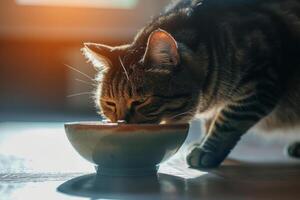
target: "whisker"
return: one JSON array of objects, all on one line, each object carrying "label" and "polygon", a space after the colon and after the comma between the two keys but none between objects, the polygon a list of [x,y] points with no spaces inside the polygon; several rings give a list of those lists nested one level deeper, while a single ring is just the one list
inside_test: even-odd
[{"label": "whisker", "polygon": [[94,87],[95,85],[96,84],[90,83],[89,82],[76,78],[75,80],[79,82],[83,83],[87,85],[92,86]]},{"label": "whisker", "polygon": [[67,64],[64,64],[65,66],[69,68],[78,73],[79,73],[89,79],[94,82],[94,79],[88,75],[73,67]]},{"label": "whisker", "polygon": [[129,81],[129,83],[132,89],[133,87],[133,85],[129,77],[129,75],[126,69],[122,60],[120,56],[118,57],[121,65],[124,71],[128,81]]},{"label": "whisker", "polygon": [[121,58],[119,57],[118,57],[122,67],[124,71],[127,78],[127,80],[129,80],[129,76],[127,71],[125,67]]},{"label": "whisker", "polygon": [[75,97],[85,95],[93,94],[93,92],[81,92],[83,93],[79,93],[68,95],[67,98]]},{"label": "whisker", "polygon": [[179,116],[181,116],[187,114],[193,114],[191,112],[195,110],[193,109],[190,110],[179,114],[178,114],[171,117],[170,119],[173,119]]}]

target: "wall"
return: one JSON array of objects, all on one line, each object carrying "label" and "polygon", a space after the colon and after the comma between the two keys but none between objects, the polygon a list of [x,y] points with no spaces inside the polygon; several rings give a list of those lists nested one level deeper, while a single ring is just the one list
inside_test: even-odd
[{"label": "wall", "polygon": [[153,14],[160,12],[161,8],[166,4],[167,0],[162,1],[158,0],[142,0],[135,9],[131,10],[101,9],[95,8],[20,6],[11,0],[1,0],[0,5],[0,114],[8,112],[23,113],[60,112],[95,113],[91,98],[87,95],[69,98],[66,96],[79,92],[85,92],[94,89],[87,85],[87,84],[76,82],[76,77],[85,80],[80,74],[72,72],[63,64],[68,64],[94,77],[95,72],[93,68],[85,62],[80,50],[84,41],[89,41],[100,42],[113,45],[120,44],[130,41],[137,31],[140,28],[148,21]]}]

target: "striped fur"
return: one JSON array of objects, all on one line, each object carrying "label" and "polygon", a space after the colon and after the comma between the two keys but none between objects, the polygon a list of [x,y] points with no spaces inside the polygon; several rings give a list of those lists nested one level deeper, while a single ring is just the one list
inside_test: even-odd
[{"label": "striped fur", "polygon": [[[110,52],[102,48],[93,48],[86,46],[84,52],[88,58],[99,65],[95,60],[110,60],[106,64],[98,90],[97,102],[104,115],[113,121],[124,120],[130,123],[159,123],[163,121],[167,123],[186,122],[197,116],[207,117],[207,133],[200,146],[196,147],[187,158],[189,164],[193,167],[214,167],[220,164],[244,134],[250,129],[254,127],[267,131],[299,126],[300,120],[300,0],[230,0],[226,1],[216,0],[181,0],[171,5],[164,13],[157,17],[139,32],[132,43],[126,46],[109,48]],[[145,59],[147,52],[151,53],[151,49],[155,49],[149,59]],[[151,39],[154,34],[156,39]],[[161,50],[156,47],[161,46]]]}]

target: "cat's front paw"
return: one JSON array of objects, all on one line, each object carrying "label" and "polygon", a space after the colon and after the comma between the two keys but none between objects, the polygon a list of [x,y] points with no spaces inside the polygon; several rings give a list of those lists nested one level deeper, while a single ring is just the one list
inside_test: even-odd
[{"label": "cat's front paw", "polygon": [[293,158],[298,158],[299,160],[300,156],[300,142],[296,142],[291,144],[287,147],[287,152],[289,156]]},{"label": "cat's front paw", "polygon": [[200,169],[205,169],[218,167],[222,161],[223,160],[218,159],[216,155],[211,152],[206,151],[203,149],[199,147],[195,147],[188,155],[186,159],[187,159],[187,162],[190,167]]}]

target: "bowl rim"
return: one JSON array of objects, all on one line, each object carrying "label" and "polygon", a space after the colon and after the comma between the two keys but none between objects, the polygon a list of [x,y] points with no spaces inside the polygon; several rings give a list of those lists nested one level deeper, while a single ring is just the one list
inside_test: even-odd
[{"label": "bowl rim", "polygon": [[168,128],[175,129],[185,129],[189,128],[190,124],[188,123],[167,124],[130,124],[120,123],[122,124],[114,123],[106,123],[99,121],[81,121],[77,122],[68,122],[63,125],[66,127],[82,127],[97,128],[101,127],[106,128],[121,128],[119,127],[132,128],[136,127],[139,128],[165,128],[170,129]]}]

